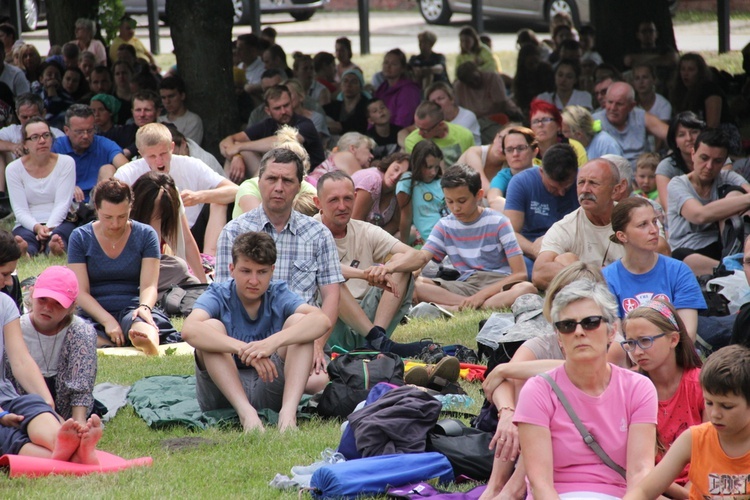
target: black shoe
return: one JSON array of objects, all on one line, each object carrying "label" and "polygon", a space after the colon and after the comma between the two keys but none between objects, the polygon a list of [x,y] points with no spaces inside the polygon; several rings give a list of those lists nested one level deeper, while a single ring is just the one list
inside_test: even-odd
[{"label": "black shoe", "polygon": [[423,348],[419,354],[417,358],[428,364],[437,364],[441,359],[445,357],[445,354],[440,344],[432,342],[431,340],[426,340]]},{"label": "black shoe", "polygon": [[474,350],[464,346],[459,345],[456,349],[455,356],[461,363],[478,364],[478,358],[477,354]]}]

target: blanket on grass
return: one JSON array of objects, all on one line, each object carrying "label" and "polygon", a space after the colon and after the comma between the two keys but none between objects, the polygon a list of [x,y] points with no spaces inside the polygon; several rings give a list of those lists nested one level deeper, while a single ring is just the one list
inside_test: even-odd
[{"label": "blanket on grass", "polygon": [[40,477],[52,474],[67,475],[85,475],[95,473],[115,472],[137,466],[152,466],[152,457],[143,457],[130,460],[102,451],[96,451],[99,459],[99,465],[86,465],[44,458],[6,454],[0,457],[0,466],[9,467],[9,477]]},{"label": "blanket on grass", "polygon": [[[128,395],[128,402],[133,406],[136,413],[153,429],[157,429],[174,425],[184,425],[190,428],[202,430],[212,426],[232,426],[239,425],[239,419],[233,408],[214,410],[203,412],[200,408],[196,399],[195,384],[195,376],[152,376],[137,381],[132,387]],[[265,424],[277,425],[278,420],[278,413],[269,409],[261,409],[257,412]],[[311,418],[311,414],[302,412],[298,409],[297,416],[298,420]]]}]

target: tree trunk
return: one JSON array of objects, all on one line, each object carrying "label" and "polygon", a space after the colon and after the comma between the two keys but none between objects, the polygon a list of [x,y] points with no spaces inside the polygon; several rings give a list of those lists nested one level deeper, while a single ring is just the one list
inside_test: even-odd
[{"label": "tree trunk", "polygon": [[605,61],[612,61],[618,68],[623,69],[623,59],[626,54],[635,52],[639,45],[636,36],[639,24],[644,21],[650,20],[654,22],[659,34],[657,44],[669,46],[676,48],[672,21],[667,0],[592,0],[590,4],[592,24],[597,28],[596,45],[597,50],[602,56]]},{"label": "tree trunk", "polygon": [[203,147],[219,157],[219,143],[223,138],[240,130],[239,116],[233,82],[231,46],[233,21],[233,9],[231,0],[166,0],[167,18],[181,22],[172,22],[170,27],[179,73],[186,85],[188,108],[199,115],[203,121],[204,134]]},{"label": "tree trunk", "polygon": [[99,0],[46,0],[47,20],[50,44],[61,46],[75,38],[74,26],[75,22],[78,18],[85,18],[96,20],[98,16]]}]

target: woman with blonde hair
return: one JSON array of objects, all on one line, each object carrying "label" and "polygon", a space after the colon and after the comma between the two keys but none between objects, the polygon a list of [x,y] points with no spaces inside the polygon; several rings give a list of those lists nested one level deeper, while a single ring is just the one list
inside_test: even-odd
[{"label": "woman with blonde hair", "polygon": [[376,145],[373,139],[357,132],[348,132],[340,137],[336,150],[331,153],[326,160],[304,178],[315,187],[318,181],[325,173],[338,170],[344,171],[350,176],[361,169],[368,168],[373,158],[372,150]]},{"label": "woman with blonde hair", "polygon": [[562,111],[562,134],[569,139],[573,139],[581,143],[586,150],[586,154],[589,161],[603,156],[609,154],[623,156],[623,150],[619,144],[614,138],[601,128],[601,122],[594,119],[590,111],[582,106],[567,106]]}]

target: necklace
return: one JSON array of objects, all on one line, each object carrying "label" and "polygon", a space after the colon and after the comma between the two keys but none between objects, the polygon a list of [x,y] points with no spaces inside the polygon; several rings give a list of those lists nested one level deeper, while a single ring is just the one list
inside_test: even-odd
[{"label": "necklace", "polygon": [[108,237],[104,234],[104,230],[102,228],[101,236],[108,241],[111,245],[111,249],[114,250],[118,244],[122,241],[127,232],[128,227],[126,226],[125,230],[123,232],[120,236],[116,241],[112,242],[112,239]]},{"label": "necklace", "polygon": [[52,352],[50,354],[50,358],[48,361],[45,351],[43,344],[42,345],[41,335],[32,321],[32,325],[37,336],[38,341],[43,360],[45,364],[45,373],[49,374],[50,370],[49,363],[53,361],[54,355],[56,351],[58,339],[61,336],[59,331],[56,335],[55,333],[55,338],[53,344]]}]

